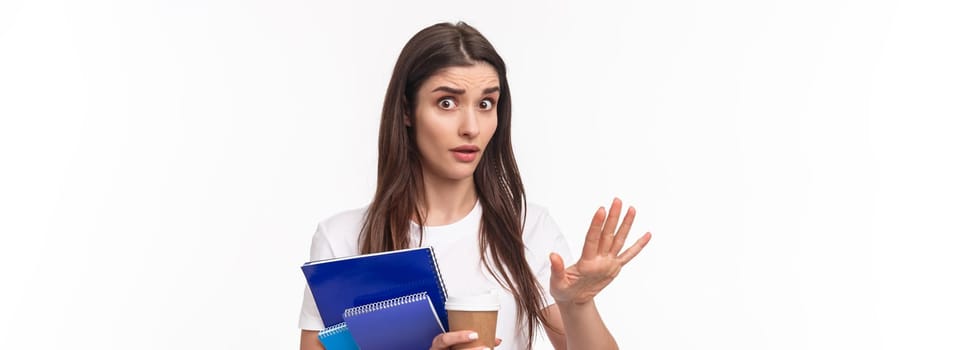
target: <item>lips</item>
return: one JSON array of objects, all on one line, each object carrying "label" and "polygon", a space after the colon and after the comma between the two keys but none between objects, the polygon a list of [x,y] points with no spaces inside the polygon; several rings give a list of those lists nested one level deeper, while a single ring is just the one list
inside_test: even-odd
[{"label": "lips", "polygon": [[463,145],[457,147],[450,150],[458,161],[465,162],[471,162],[475,160],[480,150],[479,147],[471,145]]},{"label": "lips", "polygon": [[472,153],[479,152],[479,147],[471,145],[463,145],[452,149],[450,150],[455,152]]}]

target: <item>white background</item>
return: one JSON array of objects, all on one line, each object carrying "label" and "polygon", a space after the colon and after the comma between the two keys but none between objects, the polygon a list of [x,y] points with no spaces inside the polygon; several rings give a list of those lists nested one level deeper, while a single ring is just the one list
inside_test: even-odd
[{"label": "white background", "polygon": [[311,1],[1,1],[0,12],[0,349],[295,349],[303,280],[300,272],[316,222],[339,211],[366,204],[374,189],[378,117],[390,72],[402,45],[418,30],[436,22],[465,20],[487,35],[507,62],[514,101],[514,144],[531,201],[548,206],[577,252],[593,210],[618,195],[639,210],[634,236],[652,230],[653,242],[597,300],[602,315],[623,349],[958,349],[961,315],[958,246],[961,229],[961,143],[956,120],[961,116],[961,12],[948,1],[650,1],[606,3],[398,2],[339,4]]}]

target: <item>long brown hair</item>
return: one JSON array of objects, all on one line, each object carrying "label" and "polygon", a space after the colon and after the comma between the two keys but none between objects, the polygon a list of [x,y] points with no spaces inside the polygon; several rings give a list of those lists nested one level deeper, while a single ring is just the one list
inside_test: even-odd
[{"label": "long brown hair", "polygon": [[[522,235],[526,198],[511,144],[511,102],[505,64],[493,47],[477,30],[463,22],[455,24],[440,23],[421,30],[410,39],[400,53],[387,89],[380,123],[377,187],[363,224],[359,243],[362,254],[408,248],[411,244],[410,223],[412,219],[423,228],[424,217],[418,207],[425,200],[421,162],[414,138],[416,93],[424,81],[441,69],[453,66],[469,66],[483,61],[494,67],[498,74],[500,94],[497,105],[497,127],[473,175],[475,187],[482,210],[482,215],[479,233],[481,254],[484,266],[501,284],[513,293],[518,311],[517,325],[527,327],[529,349],[537,326],[547,324],[541,311],[545,306],[542,297],[544,292],[527,263]],[[410,128],[404,123],[405,116],[409,116]]]}]

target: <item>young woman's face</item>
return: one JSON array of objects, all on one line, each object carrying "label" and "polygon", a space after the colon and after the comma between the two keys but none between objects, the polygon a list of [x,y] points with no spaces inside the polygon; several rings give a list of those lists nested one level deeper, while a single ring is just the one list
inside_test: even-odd
[{"label": "young woman's face", "polygon": [[414,112],[415,137],[425,175],[429,177],[452,180],[461,180],[471,178],[497,126],[497,111],[496,106],[499,96],[499,80],[496,70],[488,63],[480,63],[463,67],[451,67],[440,70],[425,81],[418,90]]}]

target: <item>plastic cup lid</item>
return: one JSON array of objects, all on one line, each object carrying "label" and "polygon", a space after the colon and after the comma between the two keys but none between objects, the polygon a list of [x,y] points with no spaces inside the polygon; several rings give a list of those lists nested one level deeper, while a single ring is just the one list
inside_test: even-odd
[{"label": "plastic cup lid", "polygon": [[445,304],[445,308],[448,310],[461,311],[495,311],[499,310],[500,304],[497,296],[493,291],[489,291],[486,293],[462,296],[449,296]]}]

